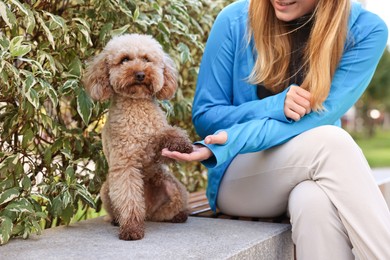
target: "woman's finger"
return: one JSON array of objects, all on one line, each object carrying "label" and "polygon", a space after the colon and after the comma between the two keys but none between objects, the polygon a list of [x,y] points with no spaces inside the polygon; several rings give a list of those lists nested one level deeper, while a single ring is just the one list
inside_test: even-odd
[{"label": "woman's finger", "polygon": [[286,117],[291,119],[295,121],[299,121],[301,118],[301,116],[297,113],[290,109],[285,109],[285,113]]},{"label": "woman's finger", "polygon": [[292,99],[290,98],[285,100],[284,112],[286,116],[296,121],[300,119],[302,117],[307,113],[307,108],[304,107],[300,105]]},{"label": "woman's finger", "polygon": [[204,140],[205,144],[221,144],[221,145],[226,143],[228,139],[228,135],[227,132],[223,131],[220,132],[216,134],[207,136]]},{"label": "woman's finger", "polygon": [[305,114],[307,114],[311,112],[311,106],[310,101],[306,99],[301,96],[298,95],[294,97],[294,102],[297,106],[298,105],[304,109],[304,114],[299,113],[301,111],[294,110],[297,112],[303,116]]}]

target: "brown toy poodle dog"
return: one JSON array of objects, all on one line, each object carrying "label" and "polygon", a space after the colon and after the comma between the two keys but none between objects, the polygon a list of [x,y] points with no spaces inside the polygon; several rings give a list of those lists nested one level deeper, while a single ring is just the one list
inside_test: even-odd
[{"label": "brown toy poodle dog", "polygon": [[149,35],[128,34],[112,38],[102,52],[91,60],[87,65],[86,73],[83,80],[87,91],[94,100],[103,100],[111,98],[111,104],[108,117],[102,133],[103,150],[109,165],[109,171],[107,179],[103,185],[100,192],[103,204],[111,219],[113,224],[119,224],[120,228],[119,238],[125,240],[136,240],[144,237],[144,220],[157,221],[185,222],[188,216],[187,207],[187,192],[183,185],[174,178],[165,164],[169,161],[160,155],[163,148],[189,153],[192,151],[192,145],[184,130],[167,125],[166,116],[160,108],[156,99],[164,100],[172,98],[177,88],[177,72],[171,59],[163,50],[159,43]]}]

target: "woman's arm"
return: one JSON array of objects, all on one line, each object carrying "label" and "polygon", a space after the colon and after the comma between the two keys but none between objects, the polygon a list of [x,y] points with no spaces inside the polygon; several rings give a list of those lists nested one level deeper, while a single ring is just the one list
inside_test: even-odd
[{"label": "woman's arm", "polygon": [[332,125],[358,100],[368,85],[374,73],[380,58],[386,45],[388,33],[386,25],[378,19],[376,23],[367,35],[360,39],[344,53],[333,79],[329,95],[324,103],[325,111],[317,113],[313,112],[305,116],[299,121],[291,123],[287,123],[272,119],[267,119],[253,120],[235,125],[225,130],[228,135],[228,141],[223,145],[210,145],[204,144],[211,150],[215,157],[211,160],[205,162],[206,166],[211,167],[217,166],[238,154],[264,150],[283,143],[295,136],[310,129],[323,125]]},{"label": "woman's arm", "polygon": [[[254,119],[271,118],[286,122],[290,122],[285,116],[283,111],[285,98],[287,91],[259,100],[246,100],[240,105],[234,105],[233,97],[249,99],[255,93],[256,87],[247,83],[247,78],[251,71],[244,67],[249,65],[246,62],[247,56],[251,56],[251,46],[246,46],[245,40],[246,16],[244,10],[246,7],[242,1],[239,3],[235,3],[222,11],[217,18],[210,33],[202,60],[199,73],[193,107],[193,121],[199,135],[204,138],[206,136],[213,133],[219,129],[232,127],[235,124],[249,121]],[[233,84],[236,89],[241,92],[239,97],[233,93]],[[250,55],[246,54],[249,50]]]}]

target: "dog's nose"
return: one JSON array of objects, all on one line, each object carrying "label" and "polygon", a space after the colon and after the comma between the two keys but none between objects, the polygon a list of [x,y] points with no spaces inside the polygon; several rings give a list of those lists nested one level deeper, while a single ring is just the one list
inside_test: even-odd
[{"label": "dog's nose", "polygon": [[145,78],[145,73],[143,72],[136,72],[135,75],[136,80],[140,82],[142,82]]}]

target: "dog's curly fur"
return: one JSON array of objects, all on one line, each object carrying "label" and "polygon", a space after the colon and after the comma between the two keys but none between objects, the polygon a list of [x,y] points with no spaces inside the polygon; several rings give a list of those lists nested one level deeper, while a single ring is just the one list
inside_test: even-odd
[{"label": "dog's curly fur", "polygon": [[111,99],[108,117],[102,133],[103,150],[109,165],[109,171],[107,179],[103,185],[100,192],[103,204],[111,219],[113,224],[119,224],[120,228],[119,238],[126,240],[136,240],[144,237],[144,220],[157,221],[184,222],[187,218],[187,193],[183,185],[173,177],[166,165],[169,161],[161,156],[161,150],[165,147],[169,149],[187,153],[192,152],[192,145],[184,130],[168,125],[164,114],[156,100],[171,99],[177,88],[177,73],[173,61],[163,50],[160,44],[151,36],[136,34],[127,34],[111,39],[101,53],[96,56],[88,63],[83,81],[87,91],[94,100],[101,100]]}]

